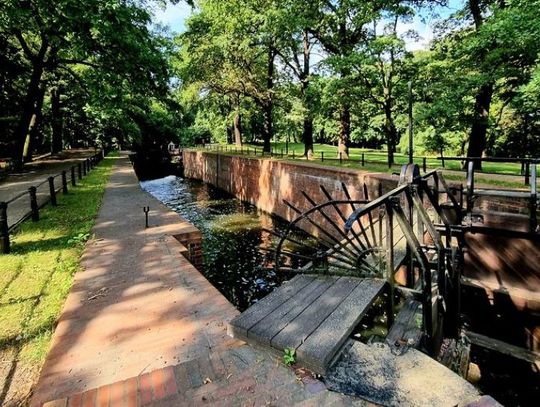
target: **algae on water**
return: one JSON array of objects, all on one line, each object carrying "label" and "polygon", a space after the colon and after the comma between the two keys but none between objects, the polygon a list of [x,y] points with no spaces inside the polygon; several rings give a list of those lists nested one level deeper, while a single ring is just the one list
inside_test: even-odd
[{"label": "algae on water", "polygon": [[243,213],[236,213],[234,214],[228,214],[216,216],[212,222],[211,229],[215,232],[226,232],[230,233],[250,231],[261,229],[260,217],[255,214]]}]

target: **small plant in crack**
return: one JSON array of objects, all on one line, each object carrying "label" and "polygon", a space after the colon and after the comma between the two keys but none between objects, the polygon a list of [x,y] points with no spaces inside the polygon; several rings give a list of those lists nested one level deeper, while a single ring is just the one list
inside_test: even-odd
[{"label": "small plant in crack", "polygon": [[296,362],[296,350],[293,348],[285,348],[284,351],[283,359],[285,364],[288,366],[290,366]]}]

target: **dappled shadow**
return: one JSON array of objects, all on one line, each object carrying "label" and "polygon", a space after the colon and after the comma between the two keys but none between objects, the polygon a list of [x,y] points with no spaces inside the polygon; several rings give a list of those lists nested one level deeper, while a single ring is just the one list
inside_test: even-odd
[{"label": "dappled shadow", "polygon": [[[127,158],[122,158],[117,165],[108,186],[99,218],[93,230],[96,238],[89,242],[82,258],[83,272],[78,273],[57,325],[53,341],[36,390],[32,405],[139,375],[146,372],[196,358],[201,354],[222,349],[236,342],[226,336],[224,321],[238,313],[200,273],[195,270],[180,254],[181,246],[172,236],[191,232],[195,229],[149,195],[141,191]],[[145,230],[142,206],[150,206],[151,227]]]}]

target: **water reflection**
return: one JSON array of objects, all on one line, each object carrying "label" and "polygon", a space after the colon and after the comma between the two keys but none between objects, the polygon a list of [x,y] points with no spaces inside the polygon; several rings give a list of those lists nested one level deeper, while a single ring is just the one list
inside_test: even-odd
[{"label": "water reflection", "polygon": [[[259,211],[252,205],[241,202],[225,192],[199,181],[183,179],[175,176],[169,176],[164,178],[141,182],[143,188],[181,216],[195,225],[203,234],[203,255],[204,273],[211,283],[219,289],[238,309],[242,310],[266,295],[291,276],[282,274],[277,275],[273,268],[273,258],[272,249],[277,243],[277,238],[262,228],[282,232],[289,224],[279,218]],[[305,236],[299,236],[302,240]]]}]

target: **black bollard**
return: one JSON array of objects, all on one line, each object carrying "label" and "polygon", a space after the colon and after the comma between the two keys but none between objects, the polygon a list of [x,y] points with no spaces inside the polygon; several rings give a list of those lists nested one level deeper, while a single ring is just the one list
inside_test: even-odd
[{"label": "black bollard", "polygon": [[39,207],[37,201],[37,187],[33,186],[29,188],[30,203],[31,211],[31,216],[33,221],[38,221],[39,219]]},{"label": "black bollard", "polygon": [[10,254],[10,245],[8,225],[7,214],[7,210],[8,204],[5,202],[0,202],[0,253],[6,254]]},{"label": "black bollard", "polygon": [[48,178],[50,197],[52,207],[53,206],[57,206],[56,192],[54,182],[54,177],[50,177]]}]

